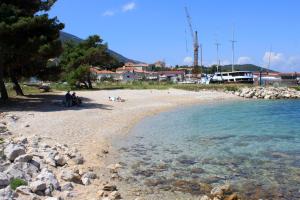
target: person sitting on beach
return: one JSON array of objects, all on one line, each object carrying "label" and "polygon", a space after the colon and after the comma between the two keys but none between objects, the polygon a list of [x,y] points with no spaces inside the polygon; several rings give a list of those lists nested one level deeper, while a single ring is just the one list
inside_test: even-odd
[{"label": "person sitting on beach", "polygon": [[73,106],[78,105],[80,105],[82,103],[80,98],[78,96],[77,97],[75,92],[74,91],[72,94],[72,104]]},{"label": "person sitting on beach", "polygon": [[71,107],[72,105],[72,97],[70,93],[70,91],[67,91],[66,95],[65,96],[65,106],[67,107]]}]

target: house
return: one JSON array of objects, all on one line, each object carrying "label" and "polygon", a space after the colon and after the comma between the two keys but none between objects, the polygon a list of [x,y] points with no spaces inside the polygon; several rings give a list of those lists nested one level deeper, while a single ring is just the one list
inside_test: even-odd
[{"label": "house", "polygon": [[145,78],[145,72],[143,70],[137,69],[134,67],[128,67],[122,66],[124,67],[118,68],[116,70],[116,74],[117,72],[118,76],[117,80],[124,81],[142,80]]},{"label": "house", "polygon": [[117,73],[107,70],[100,70],[96,68],[92,67],[93,68],[90,68],[91,73],[96,77],[96,80],[100,82],[101,81],[105,79],[111,79],[115,78],[116,74]]},{"label": "house", "polygon": [[125,63],[124,67],[127,68],[131,67],[136,69],[137,70],[146,70],[149,66],[148,64],[144,63],[136,63],[129,62]]},{"label": "house", "polygon": [[166,81],[179,82],[184,80],[185,72],[183,71],[175,70],[173,71],[162,71],[158,72],[159,76],[159,80],[162,81]]},{"label": "house", "polygon": [[166,67],[166,63],[163,61],[158,61],[153,64],[155,67],[161,68],[165,68]]}]

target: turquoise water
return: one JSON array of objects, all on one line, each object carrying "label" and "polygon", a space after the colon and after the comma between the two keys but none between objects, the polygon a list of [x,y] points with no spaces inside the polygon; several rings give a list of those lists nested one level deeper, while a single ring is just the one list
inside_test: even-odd
[{"label": "turquoise water", "polygon": [[156,190],[171,191],[179,191],[195,195],[203,194],[209,191],[211,186],[229,181],[233,185],[233,190],[238,192],[246,199],[300,199],[300,101],[294,100],[286,100],[284,101],[249,101],[200,105],[183,108],[153,116],[145,119],[136,126],[128,137],[116,144],[121,154],[121,161],[128,166],[122,172],[127,179],[146,187],[152,187]]}]

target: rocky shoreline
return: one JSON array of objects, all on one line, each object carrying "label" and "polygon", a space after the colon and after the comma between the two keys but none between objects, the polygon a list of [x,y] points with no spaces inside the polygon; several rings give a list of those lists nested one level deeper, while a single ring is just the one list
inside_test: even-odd
[{"label": "rocky shoreline", "polygon": [[[77,149],[64,144],[59,144],[51,145],[46,143],[43,138],[36,135],[30,137],[16,136],[8,130],[7,125],[10,121],[18,121],[18,116],[7,114],[1,114],[0,123],[0,199],[6,200],[19,199],[32,199],[37,200],[41,199],[50,200],[77,199],[75,189],[79,185],[87,186],[93,184],[100,177],[91,169],[84,170],[78,166],[83,165],[85,161],[83,157]],[[121,195],[117,190],[117,186],[104,181],[99,187],[99,191],[95,195],[95,199],[121,199]]]},{"label": "rocky shoreline", "polygon": [[235,92],[232,92],[234,95],[246,98],[259,99],[300,99],[300,91],[290,88],[281,87],[275,88],[277,87],[251,87],[249,88],[243,88]]},{"label": "rocky shoreline", "polygon": [[[127,199],[121,195],[115,181],[121,182],[122,178],[119,174],[119,170],[124,167],[120,163],[108,165],[105,170],[110,174],[106,177],[93,168],[85,167],[80,167],[85,164],[85,160],[81,153],[76,149],[65,144],[53,144],[47,143],[46,139],[35,135],[31,137],[25,137],[20,134],[13,133],[8,130],[8,123],[12,122],[17,123],[20,117],[13,115],[0,113],[0,199],[7,200],[18,199],[50,200],[81,199],[85,199],[77,196],[78,190],[82,190],[91,185],[97,186],[97,192],[93,195],[95,200],[104,200]],[[237,194],[231,191],[230,184],[213,187],[208,195],[194,197],[203,200],[236,200],[240,199]],[[139,200],[147,199],[142,193],[133,198]],[[102,154],[108,154],[108,150],[103,150]]]}]

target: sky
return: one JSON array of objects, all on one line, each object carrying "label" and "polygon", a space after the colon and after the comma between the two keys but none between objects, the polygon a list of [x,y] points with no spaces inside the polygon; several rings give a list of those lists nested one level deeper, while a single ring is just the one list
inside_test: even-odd
[{"label": "sky", "polygon": [[284,72],[300,72],[300,0],[171,0],[63,0],[58,0],[49,13],[51,17],[57,16],[59,20],[65,24],[65,31],[84,39],[90,35],[97,34],[108,44],[109,48],[121,54],[126,57],[148,63],[153,63],[159,60],[163,60],[169,65],[191,65],[193,60],[193,48],[192,39],[185,12],[185,5],[188,9],[192,20],[193,29],[198,31],[199,41],[203,47],[203,64],[209,66],[217,63],[217,56],[216,43],[220,43],[219,52],[221,64],[232,64],[232,58],[231,41],[234,33],[235,37],[235,63],[242,64],[256,64],[267,68],[270,59],[271,68]]}]

